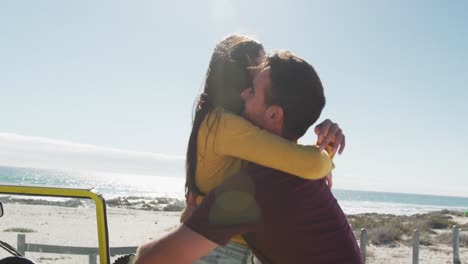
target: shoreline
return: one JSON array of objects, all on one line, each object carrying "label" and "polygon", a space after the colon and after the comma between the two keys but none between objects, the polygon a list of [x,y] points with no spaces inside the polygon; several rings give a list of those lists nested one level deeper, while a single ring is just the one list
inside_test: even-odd
[{"label": "shoreline", "polygon": [[[358,216],[375,214],[379,215],[410,216],[420,214],[425,214],[433,212],[447,210],[460,213],[468,216],[468,209],[456,207],[409,204],[375,202],[373,207],[370,207],[363,211],[350,208],[349,204],[359,204],[361,201],[338,201],[345,214],[349,216],[358,215]],[[114,198],[106,198],[105,200],[108,207],[122,208],[138,210],[157,211],[182,211],[185,207],[185,199],[163,196],[159,197],[137,196],[119,196]],[[89,206],[87,200],[83,199],[52,197],[31,196],[19,195],[6,195],[0,195],[0,202],[12,202],[24,204],[39,205],[45,205],[69,207]],[[401,206],[400,210],[392,208],[388,208],[388,204]],[[408,208],[415,208],[410,211],[404,211]]]},{"label": "shoreline", "polygon": [[[105,199],[106,205],[111,208],[119,208],[149,211],[162,211],[181,212],[185,207],[185,201],[177,198],[159,197],[153,198],[149,197],[130,196],[126,197],[119,197],[111,199]],[[12,203],[30,205],[36,205],[55,206],[76,208],[77,207],[86,207],[93,206],[92,201],[87,199],[71,198],[49,197],[45,199],[44,197],[30,198],[17,198],[18,195],[2,195],[0,198],[0,202],[5,203]]]}]

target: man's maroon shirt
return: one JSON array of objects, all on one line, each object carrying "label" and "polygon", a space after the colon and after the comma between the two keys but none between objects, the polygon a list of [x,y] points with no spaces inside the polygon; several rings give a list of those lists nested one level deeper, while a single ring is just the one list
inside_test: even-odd
[{"label": "man's maroon shirt", "polygon": [[362,263],[360,252],[355,238],[345,216],[324,180],[309,181],[276,170],[252,164],[226,181],[207,195],[202,203],[188,220],[184,224],[197,233],[218,244],[224,245],[235,235],[242,234],[257,257],[263,264],[272,263],[328,263],[332,264],[357,263]]}]

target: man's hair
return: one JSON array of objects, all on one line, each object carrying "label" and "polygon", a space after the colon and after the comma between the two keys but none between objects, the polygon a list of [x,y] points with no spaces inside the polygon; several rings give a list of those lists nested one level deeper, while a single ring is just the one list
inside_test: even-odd
[{"label": "man's hair", "polygon": [[298,139],[304,135],[310,126],[316,122],[320,115],[325,105],[325,99],[323,87],[319,77],[315,70],[309,63],[287,51],[279,51],[267,57],[264,67],[270,67],[271,86],[265,97],[266,105],[277,105],[282,107],[284,114],[283,133],[283,137],[293,140]]}]

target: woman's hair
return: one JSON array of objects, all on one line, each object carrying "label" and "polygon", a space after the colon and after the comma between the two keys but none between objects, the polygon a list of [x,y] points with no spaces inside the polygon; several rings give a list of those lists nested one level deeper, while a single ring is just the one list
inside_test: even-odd
[{"label": "woman's hair", "polygon": [[[200,194],[204,195],[196,185],[195,176],[197,164],[197,152],[198,132],[202,122],[208,113],[219,107],[238,115],[243,111],[243,103],[241,99],[240,94],[243,90],[251,86],[252,81],[248,69],[250,61],[255,61],[263,50],[263,46],[258,42],[248,37],[239,35],[229,35],[216,45],[209,64],[203,85],[203,91],[196,100],[191,134],[189,139],[186,157],[186,175],[185,194],[187,199],[189,193]],[[209,128],[209,133],[213,126],[219,120],[219,113],[215,113],[214,122],[206,122],[212,124]]]}]

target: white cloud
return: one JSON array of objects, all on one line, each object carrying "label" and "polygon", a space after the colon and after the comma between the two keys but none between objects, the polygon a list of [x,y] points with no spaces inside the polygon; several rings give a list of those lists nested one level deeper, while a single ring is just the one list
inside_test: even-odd
[{"label": "white cloud", "polygon": [[163,176],[171,176],[184,177],[184,157],[145,152],[138,152],[71,142],[40,137],[25,136],[16,134],[6,133],[0,133],[0,166],[7,166],[30,167],[39,168],[69,170],[90,171],[102,171],[120,173],[145,174]]}]

